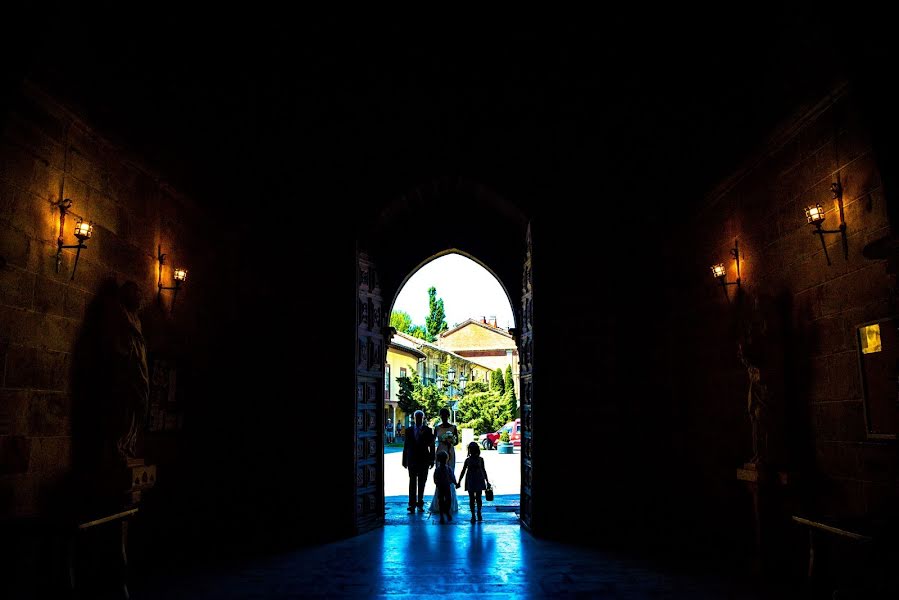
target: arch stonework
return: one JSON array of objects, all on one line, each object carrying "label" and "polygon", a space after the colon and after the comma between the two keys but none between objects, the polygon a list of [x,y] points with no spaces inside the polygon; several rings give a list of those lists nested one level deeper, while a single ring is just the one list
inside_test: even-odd
[{"label": "arch stonework", "polygon": [[[382,389],[386,352],[380,351],[377,367],[361,369],[361,352],[370,353],[370,345],[360,342],[361,336],[386,349],[390,309],[403,285],[421,266],[440,256],[457,253],[472,259],[495,276],[506,293],[514,314],[515,336],[520,356],[529,356],[527,375],[527,410],[522,397],[524,437],[522,453],[522,524],[531,528],[533,465],[533,356],[531,244],[529,221],[519,209],[487,187],[464,178],[445,177],[434,180],[388,202],[368,226],[360,226],[358,237],[357,265],[367,265],[371,273],[377,273],[377,288],[367,288],[357,274],[356,298],[365,297],[380,307],[380,323],[377,329],[362,329],[361,307],[357,310],[356,371],[356,458],[353,475],[356,491],[356,531],[364,531],[383,523],[384,508],[383,485],[383,412],[366,395],[367,385],[375,385],[375,391]],[[380,459],[366,454],[372,439]],[[368,411],[372,411],[373,432],[367,430]],[[369,354],[363,362],[368,363],[373,357]],[[361,414],[363,427],[358,426]]]}]

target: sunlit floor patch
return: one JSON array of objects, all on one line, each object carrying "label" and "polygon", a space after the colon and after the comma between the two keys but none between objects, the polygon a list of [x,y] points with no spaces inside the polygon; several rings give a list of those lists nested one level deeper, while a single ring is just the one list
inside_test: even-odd
[{"label": "sunlit floor patch", "polygon": [[[656,564],[603,551],[534,538],[518,524],[515,511],[485,510],[483,523],[472,524],[462,517],[450,525],[438,525],[421,513],[407,514],[404,501],[388,504],[388,519],[407,526],[388,526],[352,538],[176,577],[154,579],[151,586],[133,589],[135,599],[202,600],[308,598],[415,598],[441,596],[456,598],[487,598],[494,600],[554,597],[614,598],[619,599],[666,598],[676,600],[773,598],[770,594],[747,593],[747,581],[727,581],[714,566],[698,563],[692,576],[684,571],[663,569]],[[510,506],[498,497],[500,507]]]},{"label": "sunlit floor patch", "polygon": [[[427,499],[425,512],[408,513],[407,509],[408,497],[393,497],[386,498],[385,507],[385,526],[403,525],[408,526],[423,523],[439,525],[439,513],[430,514],[427,510],[427,506],[430,502],[430,498]],[[514,525],[519,525],[519,495],[498,495],[493,502],[483,502],[482,507],[482,523]],[[471,513],[467,496],[459,495],[459,512],[453,515],[453,520],[446,525],[454,525],[463,524],[471,527]]]}]

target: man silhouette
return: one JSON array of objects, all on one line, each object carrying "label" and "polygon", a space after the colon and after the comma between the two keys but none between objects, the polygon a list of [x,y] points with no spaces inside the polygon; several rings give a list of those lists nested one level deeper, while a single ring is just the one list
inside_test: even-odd
[{"label": "man silhouette", "polygon": [[414,414],[414,424],[407,429],[404,443],[402,463],[403,467],[407,468],[410,480],[409,487],[409,504],[407,508],[408,512],[414,512],[417,506],[419,512],[424,512],[424,491],[429,469],[434,466],[435,458],[435,446],[433,432],[424,422],[424,412],[418,409]]}]

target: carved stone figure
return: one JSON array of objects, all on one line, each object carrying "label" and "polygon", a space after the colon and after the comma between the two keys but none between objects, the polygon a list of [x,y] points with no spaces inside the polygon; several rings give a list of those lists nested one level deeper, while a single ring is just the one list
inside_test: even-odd
[{"label": "carved stone figure", "polygon": [[140,291],[136,283],[128,281],[119,288],[118,302],[109,307],[105,344],[109,383],[108,391],[110,435],[119,458],[124,461],[136,457],[138,437],[145,427],[149,406],[149,381],[146,346],[138,313],[140,306]]},{"label": "carved stone figure", "polygon": [[752,440],[752,457],[749,462],[754,465],[763,462],[767,452],[768,431],[765,423],[765,419],[768,407],[767,402],[768,388],[761,380],[761,373],[758,367],[750,363],[743,353],[742,345],[738,345],[738,355],[742,363],[746,367],[749,380],[749,385],[747,397],[747,411],[750,419]]},{"label": "carved stone figure", "polygon": [[746,368],[748,379],[747,402],[747,413],[751,424],[752,450],[751,464],[768,463],[772,458],[769,451],[769,436],[772,432],[771,395],[778,390],[769,390],[769,384],[777,377],[776,370],[781,360],[780,351],[775,347],[777,338],[776,331],[772,331],[772,325],[769,321],[776,312],[769,298],[761,298],[757,296],[747,296],[741,298],[739,314],[740,326],[737,354],[742,365]]}]

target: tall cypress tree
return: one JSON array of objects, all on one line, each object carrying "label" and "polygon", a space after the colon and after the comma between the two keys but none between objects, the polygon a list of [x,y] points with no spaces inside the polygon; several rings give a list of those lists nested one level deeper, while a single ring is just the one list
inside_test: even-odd
[{"label": "tall cypress tree", "polygon": [[504,401],[510,420],[512,420],[518,417],[518,413],[517,398],[515,393],[514,382],[511,365],[512,364],[506,366],[504,384],[505,388]]},{"label": "tall cypress tree", "polygon": [[496,391],[500,397],[505,393],[505,388],[503,378],[503,373],[501,369],[497,368],[496,370],[491,373],[491,391]]},{"label": "tall cypress tree", "polygon": [[429,301],[429,313],[426,317],[426,327],[429,337],[428,341],[434,342],[439,334],[449,329],[445,319],[444,303],[442,299],[436,297],[436,288],[433,286],[428,289]]}]

